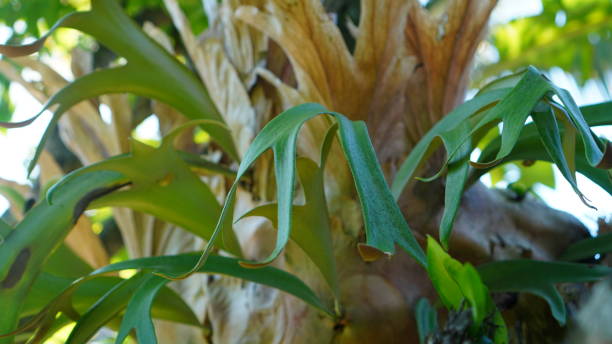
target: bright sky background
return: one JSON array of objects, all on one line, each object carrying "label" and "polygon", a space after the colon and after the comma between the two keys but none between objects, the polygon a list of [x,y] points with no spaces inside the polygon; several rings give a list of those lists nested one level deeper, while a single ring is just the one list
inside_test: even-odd
[{"label": "bright sky background", "polygon": [[[608,216],[612,214],[612,202],[609,194],[583,176],[578,175],[578,183],[580,188],[586,196],[598,210],[594,211],[583,204],[557,170],[555,175],[557,187],[553,190],[544,186],[538,186],[536,192],[552,207],[572,213],[584,222],[592,232],[597,228],[596,223],[597,217]],[[34,152],[34,148],[49,120],[51,114],[47,114],[25,128],[9,130],[6,135],[0,134],[0,147],[2,147],[2,162],[0,166],[0,177],[26,184],[25,165]],[[580,89],[572,78],[559,69],[553,69],[550,75],[551,79],[558,85],[569,90],[580,106],[608,100],[595,82],[588,82],[584,88]],[[492,23],[501,23],[506,22],[514,18],[536,14],[541,10],[541,2],[532,0],[501,0],[492,17]],[[15,84],[11,86],[10,93],[15,105],[14,121],[25,120],[38,112],[41,105],[20,86]],[[152,118],[139,127],[139,136],[154,136],[157,130],[157,122]],[[59,59],[54,59],[54,66],[62,74],[69,77],[70,73],[67,64]],[[612,127],[598,128],[595,132],[612,140]],[[5,27],[0,27],[0,42],[4,42],[11,32]],[[8,203],[0,195],[0,213],[7,207]],[[35,79],[36,75],[31,74],[23,76]]]}]

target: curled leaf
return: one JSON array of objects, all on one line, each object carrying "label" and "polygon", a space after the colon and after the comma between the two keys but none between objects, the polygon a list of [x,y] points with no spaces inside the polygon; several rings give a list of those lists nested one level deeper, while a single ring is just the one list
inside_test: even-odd
[{"label": "curled leaf", "polygon": [[425,267],[425,255],[414,237],[390,192],[382,173],[364,123],[351,121],[341,114],[328,111],[320,104],[308,103],[287,110],[269,122],[255,138],[245,155],[238,169],[235,181],[227,194],[226,200],[213,233],[197,264],[191,269],[179,274],[174,273],[165,276],[169,278],[185,278],[199,269],[206,261],[224,225],[231,217],[231,212],[239,180],[259,156],[270,148],[274,153],[277,188],[277,236],[274,249],[268,257],[259,262],[246,262],[250,266],[262,266],[270,263],[279,255],[289,239],[292,222],[292,208],[295,178],[296,142],[299,130],[307,120],[322,114],[330,114],[338,124],[341,145],[349,163],[362,208],[366,231],[366,243],[387,254],[394,254],[395,244],[399,245],[421,264]]}]

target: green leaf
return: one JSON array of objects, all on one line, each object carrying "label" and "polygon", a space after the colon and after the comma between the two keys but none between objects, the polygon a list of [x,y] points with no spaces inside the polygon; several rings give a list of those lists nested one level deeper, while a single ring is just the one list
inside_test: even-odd
[{"label": "green leaf", "polygon": [[560,109],[561,111],[565,110],[574,127],[575,127],[581,138],[584,145],[585,156],[589,164],[594,167],[603,167],[602,164],[605,164],[604,157],[604,152],[606,148],[598,138],[590,129],[579,108],[567,90],[559,88],[551,84],[551,86],[564,105],[566,109]]},{"label": "green leaf", "polygon": [[[109,322],[127,305],[135,290],[143,280],[142,274],[138,274],[127,280],[116,277],[111,277],[92,275],[76,280],[43,272],[35,281],[31,291],[26,298],[22,311],[21,316],[29,320],[22,325],[21,329],[34,328],[47,328],[55,322],[59,311],[71,316],[77,323],[70,337],[68,342],[84,343],[96,333],[98,329]],[[155,318],[192,325],[200,326],[199,322],[190,307],[171,289],[164,287],[153,305],[152,313]]]},{"label": "green leaf", "polygon": [[[529,66],[525,71],[502,79],[484,88],[485,92],[479,94],[473,99],[460,106],[435,125],[420,141],[402,164],[394,180],[392,190],[397,200],[406,185],[414,176],[418,169],[442,142],[447,152],[447,160],[438,173],[424,180],[428,181],[441,176],[444,171],[448,171],[445,189],[445,204],[443,217],[440,226],[440,239],[444,247],[448,246],[453,221],[459,206],[462,192],[467,182],[469,170],[468,163],[479,169],[489,169],[507,160],[520,142],[527,118],[534,111],[543,112],[552,108],[567,115],[569,128],[574,128],[582,139],[587,165],[593,168],[607,166],[609,158],[604,155],[607,146],[592,134],[580,111],[566,91],[555,86],[535,68]],[[561,143],[559,130],[554,131],[553,123],[543,122],[555,119],[548,117],[540,117],[537,124],[542,127],[543,145],[553,154],[561,169],[566,169],[565,176],[575,185],[572,172],[573,163],[567,162],[574,156],[571,135],[565,137],[565,145]],[[500,138],[491,142],[487,147],[487,154],[482,153],[478,162],[472,162],[467,159],[472,148],[469,144],[471,140],[475,147],[483,139],[489,141],[488,132],[501,121],[503,126]],[[555,104],[549,98],[556,94],[562,100],[564,107]],[[581,165],[583,161],[578,161],[576,165]],[[599,175],[606,172],[598,171]],[[576,192],[581,195],[576,187]]]},{"label": "green leaf", "polygon": [[341,114],[329,112],[319,104],[310,103],[294,107],[284,112],[269,122],[256,137],[247,151],[238,169],[235,181],[227,194],[225,203],[215,229],[200,259],[193,268],[185,272],[168,275],[169,278],[184,278],[197,270],[203,265],[210,253],[223,226],[229,219],[239,181],[253,163],[265,151],[271,148],[274,154],[277,191],[277,235],[275,247],[268,257],[258,262],[241,262],[245,266],[256,267],[268,264],[278,256],[288,241],[292,224],[292,208],[295,178],[296,142],[299,130],[306,121],[320,114],[328,114],[334,117],[339,126],[341,144],[350,166],[361,203],[366,230],[367,243],[360,246],[360,252],[366,261],[380,257],[380,252],[387,254],[394,254],[396,242],[421,264],[425,265],[424,253],[416,241],[398,207],[390,193],[363,122],[352,122]]},{"label": "green leaf", "polygon": [[210,172],[229,177],[235,177],[236,171],[222,165],[211,162],[195,154],[183,151],[178,151],[179,154],[183,161],[191,167],[194,168],[206,170]]},{"label": "green leaf", "polygon": [[115,342],[117,344],[122,344],[133,329],[137,338],[140,343],[146,343],[157,344],[154,326],[150,316],[152,304],[157,294],[162,287],[170,281],[160,276],[152,275],[146,275],[145,279],[136,290],[129,302]]},{"label": "green leaf", "polygon": [[[336,118],[339,124],[341,141],[344,152],[349,162],[359,196],[365,223],[367,239],[366,244],[388,255],[395,253],[395,243],[405,250],[418,262],[423,266],[426,266],[425,254],[419,246],[388,188],[367,133],[367,129],[364,122],[351,122],[346,117],[335,114]],[[365,246],[361,245],[360,252],[365,260],[375,258],[364,250]]]},{"label": "green leaf", "polygon": [[506,164],[492,168],[488,173],[490,174],[491,178],[491,184],[494,186],[501,181],[504,180],[505,174],[505,169],[510,164]]},{"label": "green leaf", "polygon": [[[511,184],[524,188],[524,190],[532,190],[537,183],[553,188],[556,186],[553,166],[550,162],[525,160],[525,161],[515,163],[513,162],[504,163],[499,166],[495,167],[488,171],[488,172],[491,177],[491,184],[495,185],[504,179],[507,171],[512,170],[519,172],[519,178]],[[515,146],[516,148],[520,143]]]},{"label": "green leaf", "polygon": [[[279,289],[299,298],[314,307],[330,315],[332,314],[330,310],[322,304],[314,292],[295,276],[284,271],[268,266],[257,269],[246,268],[241,266],[238,259],[218,256],[210,256],[204,265],[198,269],[198,272],[217,274],[222,274],[247,280]],[[128,269],[141,269],[155,271],[153,272],[168,274],[174,271],[183,271],[195,265],[198,260],[198,256],[194,254],[182,254],[179,255],[142,258],[125,261],[120,262],[103,267],[93,272],[93,274],[99,274]]]},{"label": "green leaf", "polygon": [[420,298],[417,302],[415,306],[415,315],[420,344],[425,344],[427,336],[433,333],[438,329],[437,314],[436,309],[430,305],[429,301],[425,298]]},{"label": "green leaf", "polygon": [[67,277],[75,279],[89,273],[93,270],[89,264],[88,264],[75,254],[74,251],[63,243],[49,256],[50,257],[46,260],[43,271],[61,277]]},{"label": "green leaf", "polygon": [[496,309],[493,319],[493,326],[495,326],[495,331],[493,337],[493,343],[498,344],[505,344],[509,343],[508,330],[504,319],[500,311]]},{"label": "green leaf", "polygon": [[435,150],[441,142],[434,140],[445,132],[454,129],[458,124],[467,120],[473,115],[479,111],[500,101],[503,97],[507,95],[510,89],[506,88],[495,89],[480,95],[460,105],[435,124],[433,128],[420,140],[410,153],[406,159],[401,165],[393,181],[391,189],[395,199],[398,199],[404,189],[407,185],[415,176],[419,168],[424,162]]},{"label": "green leaf", "polygon": [[0,244],[1,246],[4,241],[6,236],[7,237],[10,234],[13,229],[9,224],[4,221],[5,220],[0,219]]},{"label": "green leaf", "polygon": [[448,264],[447,268],[450,270],[452,276],[457,282],[466,300],[468,300],[472,308],[474,321],[477,326],[481,325],[485,318],[491,311],[493,308],[490,296],[487,288],[483,283],[476,269],[470,263],[466,263],[462,266],[457,264]]},{"label": "green leaf", "polygon": [[555,188],[555,180],[553,167],[550,163],[541,161],[531,162],[531,161],[527,164],[520,164],[517,166],[520,172],[520,177],[517,182],[523,185],[527,188],[532,188],[536,183],[540,183],[547,186],[551,188]]},{"label": "green leaf", "polygon": [[26,201],[25,199],[19,192],[12,188],[8,186],[4,185],[0,185],[0,195],[1,195],[7,198],[7,199],[11,204],[11,205],[16,207],[18,211],[23,212],[24,212],[24,206]]},{"label": "green leaf", "polygon": [[62,186],[54,203],[50,204],[43,201],[32,208],[26,215],[24,219],[5,239],[0,249],[0,279],[5,287],[0,289],[0,303],[4,304],[11,311],[0,318],[0,333],[10,331],[16,326],[15,322],[23,303],[26,294],[42,267],[44,262],[51,253],[63,240],[68,231],[85,208],[92,199],[121,186],[126,180],[119,172],[99,171],[90,174],[78,177]]},{"label": "green leaf", "polygon": [[[532,117],[539,133],[540,138],[551,159],[557,166],[566,180],[568,180],[573,189],[581,198],[586,205],[587,203],[582,194],[578,188],[575,176],[575,171],[572,170],[564,152],[564,150],[561,142],[559,128],[556,121],[554,111],[552,108],[550,112],[535,113]],[[566,136],[569,132],[565,132]]]},{"label": "green leaf", "polygon": [[428,237],[427,242],[427,259],[428,275],[442,302],[446,308],[457,310],[465,298],[458,284],[451,276],[447,268],[447,264],[461,264],[454,260],[444,251],[442,247],[438,245],[434,238]]},{"label": "green leaf", "polygon": [[[297,161],[297,168],[300,181],[304,190],[305,200],[305,205],[293,205],[293,227],[290,235],[291,239],[301,247],[319,269],[337,298],[338,296],[338,285],[335,260],[333,251],[329,218],[323,186],[323,166],[319,167],[316,163],[306,157],[299,157]],[[268,204],[252,209],[240,218],[251,216],[262,216],[268,218],[277,228],[277,204]]]},{"label": "green leaf", "polygon": [[[440,143],[444,143],[447,153],[452,155],[449,159],[447,181],[445,189],[445,206],[440,228],[440,238],[444,246],[447,247],[451,232],[454,219],[461,200],[461,196],[469,173],[468,157],[471,150],[468,137],[469,127],[468,121],[472,115],[477,114],[480,110],[498,102],[510,91],[506,88],[490,90],[459,106],[440,121],[420,140],[402,164],[395,177],[391,188],[394,198],[398,199],[405,187],[432,153],[436,150]],[[433,177],[437,177],[441,174],[442,170]]]},{"label": "green leaf", "polygon": [[[527,124],[513,150],[501,163],[518,160],[545,161],[553,161],[551,156],[541,141],[539,132],[534,121],[534,123]],[[585,156],[585,151],[582,147],[582,142],[577,142],[575,160],[576,166],[576,170],[583,174],[596,183],[609,193],[612,194],[612,179],[608,171],[604,169],[594,167],[590,165]],[[612,124],[612,101],[603,103],[581,107],[580,110],[588,124],[592,126],[608,125]],[[499,147],[500,143],[500,139],[498,138],[491,141],[482,151],[479,161],[486,161],[492,159]],[[479,178],[483,174],[489,171],[490,167],[485,169],[475,170],[473,179]],[[602,162],[606,163],[607,155],[612,154],[612,150],[608,148]],[[561,127],[558,132],[563,133],[565,128]]]},{"label": "green leaf", "polygon": [[130,298],[134,292],[142,283],[147,276],[141,272],[129,278],[116,284],[83,314],[74,327],[66,341],[67,344],[86,343],[93,337],[102,326],[109,322],[125,308]]},{"label": "green leaf", "polygon": [[[20,315],[22,318],[37,314],[48,305],[52,303],[60,295],[67,290],[67,289],[75,279],[74,278],[62,277],[43,271],[35,280],[24,302]],[[97,299],[118,283],[122,279],[115,277],[101,277],[95,280],[90,280],[84,281],[76,290],[72,296],[71,302],[74,308],[79,312],[83,312],[87,310],[89,306],[95,303]]]},{"label": "green leaf", "polygon": [[[29,259],[29,264],[20,279],[11,277],[17,286],[7,292],[0,293],[0,300],[6,300],[7,307],[13,307],[14,315],[6,315],[6,319],[16,319],[23,300],[40,268],[41,263],[61,241],[73,224],[75,220],[93,199],[103,197],[129,183],[131,188],[117,193],[132,203],[126,205],[153,212],[161,208],[157,215],[183,225],[201,235],[206,235],[205,229],[210,231],[220,207],[211,191],[192,173],[172,146],[173,135],[169,135],[158,150],[136,143],[132,154],[119,156],[74,172],[60,181],[49,191],[47,199],[30,210],[23,221],[17,227],[15,231],[9,231],[0,250],[3,263],[0,267],[0,276],[4,281],[18,259]],[[50,290],[47,286],[35,283],[33,292],[37,297],[25,303],[31,307],[32,303],[48,301],[60,293],[62,287],[67,287],[66,281],[56,281],[55,288]],[[228,251],[240,254],[239,248],[232,231],[225,235],[225,241]],[[49,311],[44,311],[42,316],[34,320],[46,326],[55,320]],[[63,254],[61,259],[54,263],[57,259],[52,257],[49,267],[53,270],[53,266],[65,264],[71,258]],[[213,213],[203,212],[201,202],[209,199]],[[7,322],[4,328],[1,332],[9,331],[17,325]],[[211,222],[208,228],[202,228],[206,221]],[[78,259],[70,264],[74,269]],[[87,273],[89,269],[85,268],[81,273]],[[47,293],[39,291],[46,288]],[[77,276],[71,273],[70,277]]]},{"label": "green leaf", "polygon": [[525,122],[533,109],[543,97],[552,91],[550,83],[534,67],[528,67],[519,81],[501,101],[488,111],[478,124],[471,131],[472,134],[481,128],[501,120],[503,124],[501,136],[501,143],[496,156],[492,161],[476,164],[477,167],[484,167],[496,164],[511,152],[519,137]]},{"label": "green leaf", "polygon": [[480,326],[485,317],[493,309],[490,299],[487,288],[482,282],[476,270],[469,263],[463,264],[454,259],[440,247],[432,237],[428,237],[427,255],[428,261],[428,273],[433,284],[444,305],[449,309],[458,310],[460,309],[464,300],[468,301],[471,307],[474,323],[476,327]]},{"label": "green leaf", "polygon": [[224,121],[217,111],[202,84],[191,72],[148,36],[125,14],[115,0],[94,0],[90,11],[73,13],[64,17],[52,27],[50,31],[37,41],[21,46],[0,45],[0,52],[8,57],[32,54],[41,48],[48,36],[58,27],[66,27],[76,29],[90,35],[119,55],[127,59],[127,65],[96,71],[75,80],[50,98],[38,115],[27,121],[19,123],[4,123],[8,127],[13,127],[27,125],[45,110],[55,104],[59,104],[30,164],[29,171],[33,168],[49,134],[57,123],[60,116],[75,104],[83,100],[103,94],[129,92],[159,100],[170,105],[191,119],[205,118],[212,121],[214,125],[202,124],[203,128],[234,158],[238,157],[229,128],[222,125]]},{"label": "green leaf", "polygon": [[0,2],[0,10],[2,13],[1,22],[8,27],[12,27],[15,22],[21,20],[25,21],[25,34],[34,36],[39,34],[39,27],[36,22],[40,19],[44,23],[48,25],[54,22],[62,16],[74,10],[74,5],[69,3],[48,1],[42,2],[29,1],[27,2],[20,2],[18,6],[10,2]]},{"label": "green leaf", "polygon": [[470,329],[472,336],[482,332],[485,326],[484,322],[487,316],[493,315],[497,325],[494,334],[500,344],[507,342],[507,336],[505,324],[493,302],[487,287],[483,282],[477,270],[469,263],[463,264],[451,257],[432,237],[428,236],[427,243],[428,275],[442,302],[447,309],[458,311],[462,309],[466,301],[471,311],[473,322]]},{"label": "green leaf", "polygon": [[[42,271],[36,278],[27,294],[19,317],[23,317],[37,313],[47,305],[71,284],[73,280],[90,273],[93,269],[67,246],[63,242],[48,258],[44,264]],[[90,305],[111,286],[117,281],[113,280],[101,279],[95,283],[86,282],[76,291],[72,301],[72,305],[77,311],[81,311],[85,309],[83,305]]]},{"label": "green leaf", "polygon": [[[47,197],[52,203],[60,186],[74,178],[97,171],[116,171],[126,176],[130,183],[129,187],[109,194],[99,198],[91,203],[90,208],[100,208],[112,206],[127,207],[139,211],[151,214],[161,219],[175,224],[207,240],[212,236],[214,226],[221,209],[219,203],[207,184],[201,181],[199,177],[190,170],[189,165],[182,160],[183,154],[176,150],[173,145],[175,135],[169,134],[162,141],[160,147],[154,148],[134,140],[131,141],[131,153],[111,158],[75,171],[67,175],[49,191]],[[241,250],[236,237],[230,225],[226,230],[221,247],[231,253],[240,256]]]},{"label": "green leaf", "polygon": [[594,281],[612,273],[612,269],[601,266],[590,266],[582,264],[528,260],[510,260],[489,263],[479,266],[478,271],[482,279],[492,292],[528,292],[544,298],[549,305],[553,316],[560,324],[564,324],[566,320],[566,309],[562,298],[554,284],[572,282],[576,283]]},{"label": "green leaf", "polygon": [[560,259],[567,261],[575,261],[588,258],[591,258],[597,254],[604,254],[612,252],[612,233],[606,233],[594,237],[585,239],[577,242],[568,247],[561,256]]},{"label": "green leaf", "polygon": [[445,193],[444,209],[440,225],[439,232],[440,240],[444,248],[448,248],[451,233],[454,220],[461,201],[466,182],[470,171],[469,156],[472,149],[470,140],[463,141],[462,134],[469,130],[469,125],[466,121],[464,124],[459,126],[455,129],[442,134],[443,141],[447,150],[459,147],[455,156],[448,162]]},{"label": "green leaf", "polygon": [[591,126],[608,125],[612,124],[612,101],[609,101],[580,107],[580,110],[588,124]]}]

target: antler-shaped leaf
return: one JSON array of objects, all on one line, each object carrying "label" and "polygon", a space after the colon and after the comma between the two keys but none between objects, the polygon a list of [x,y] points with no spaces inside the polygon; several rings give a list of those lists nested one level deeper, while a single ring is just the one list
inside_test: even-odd
[{"label": "antler-shaped leaf", "polygon": [[[321,152],[321,160],[319,165],[310,159],[303,157],[298,158],[296,163],[298,174],[304,193],[305,205],[292,205],[293,227],[290,233],[290,238],[299,245],[319,269],[337,298],[338,296],[338,285],[335,260],[333,252],[330,223],[324,189],[324,169],[329,151],[337,130],[337,125],[332,125],[325,137]],[[276,211],[278,204],[272,203],[255,208],[244,214],[242,218],[250,216],[264,216],[273,222],[274,226],[278,228],[278,219]]]},{"label": "antler-shaped leaf", "polygon": [[[553,161],[553,156],[547,151],[540,138],[541,133],[538,130],[538,128],[535,122],[527,124],[523,130],[514,148],[510,154],[503,159],[501,163],[517,160],[540,160]],[[585,155],[585,151],[581,142],[577,142],[575,152],[575,170],[585,175],[608,192],[612,194],[612,177],[609,170],[607,172],[605,168],[597,168],[590,165]],[[603,103],[580,107],[580,110],[588,124],[593,127],[612,124],[612,101]],[[478,160],[484,161],[491,160],[500,147],[500,138],[496,137],[484,147]],[[476,169],[473,177],[477,178],[490,171],[491,168]],[[563,146],[561,145],[556,147],[557,151],[561,147],[561,149],[555,158],[559,160]],[[557,129],[561,134],[565,132],[566,128],[562,126]],[[566,175],[571,175],[571,171],[561,171]],[[540,121],[554,121],[551,115],[548,120],[544,119]],[[606,155],[610,150],[612,148],[606,148]]]},{"label": "antler-shaped leaf", "polygon": [[424,253],[416,241],[392,196],[385,181],[372,146],[364,123],[351,121],[342,115],[328,111],[321,105],[310,103],[291,108],[269,122],[256,137],[240,164],[235,181],[229,191],[215,230],[200,259],[194,268],[182,274],[167,275],[171,278],[185,278],[204,264],[223,226],[230,214],[239,180],[258,157],[269,148],[274,152],[275,168],[277,184],[277,240],[272,253],[260,262],[243,262],[244,265],[254,267],[266,265],[278,256],[288,241],[292,224],[292,210],[295,176],[296,144],[298,132],[306,121],[320,114],[329,114],[338,122],[341,144],[350,166],[361,203],[366,230],[367,245],[360,245],[360,253],[365,260],[373,260],[384,254],[393,254],[397,243],[422,265],[426,266]]},{"label": "antler-shaped leaf", "polygon": [[[139,143],[134,143],[132,153],[120,156],[77,170],[64,178],[48,191],[47,199],[33,208],[15,230],[2,229],[4,243],[0,247],[0,257],[2,261],[0,268],[0,298],[12,311],[0,320],[0,331],[7,332],[13,329],[21,307],[21,303],[43,263],[65,236],[76,220],[92,200],[109,194],[109,198],[100,200],[101,205],[129,206],[135,209],[146,211],[183,226],[206,239],[212,235],[211,230],[220,207],[211,191],[189,168],[180,155],[173,147],[174,136],[183,128],[178,128],[174,133],[167,136],[158,150]],[[240,255],[240,248],[230,225],[226,234],[223,247],[235,254]],[[120,191],[115,195],[109,193],[128,184],[132,184],[128,190]],[[211,211],[203,211],[202,206],[209,206]]]},{"label": "antler-shaped leaf", "polygon": [[62,241],[66,234],[91,200],[104,194],[112,191],[123,185],[126,181],[125,177],[117,172],[103,171],[96,172],[80,176],[62,185],[60,192],[54,203],[41,202],[30,210],[24,220],[17,225],[15,229],[9,233],[0,247],[0,302],[5,306],[7,311],[0,319],[0,332],[5,333],[12,330],[16,325],[16,320],[22,306],[23,299],[48,256]]},{"label": "antler-shaped leaf", "polygon": [[[535,68],[529,67],[524,72],[498,80],[485,88],[483,93],[479,94],[473,99],[458,107],[434,126],[412,151],[401,166],[394,180],[392,188],[395,198],[399,197],[403,189],[415,174],[418,168],[440,144],[444,144],[448,157],[444,167],[449,170],[445,192],[445,206],[440,229],[440,240],[446,248],[452,228],[452,222],[460,203],[460,199],[468,177],[468,163],[477,168],[488,168],[497,165],[510,155],[518,143],[528,116],[537,112],[534,116],[535,125],[540,128],[540,137],[544,146],[554,162],[558,164],[578,195],[584,200],[575,183],[575,172],[572,168],[574,143],[571,139],[575,133],[579,134],[583,143],[586,162],[592,167],[607,168],[610,153],[605,144],[592,133],[579,109],[566,91],[555,86]],[[504,123],[499,143],[490,160],[469,161],[469,155],[474,146],[465,147],[472,141],[475,146],[488,130],[500,122]],[[562,146],[559,132],[556,128],[555,117],[564,119],[566,139]],[[561,99],[563,106],[554,103],[551,98],[555,94]],[[428,180],[438,177],[443,173],[442,169]]]},{"label": "antler-shaped leaf", "polygon": [[[183,159],[184,154],[174,148],[174,138],[184,128],[199,124],[203,121],[194,121],[178,128],[164,138],[159,148],[154,148],[132,139],[132,153],[114,157],[75,171],[68,175],[49,191],[47,198],[53,202],[61,185],[79,176],[89,174],[95,171],[116,171],[123,174],[130,183],[130,187],[104,196],[92,202],[91,208],[114,206],[126,207],[154,215],[159,218],[177,225],[207,240],[212,237],[215,223],[221,208],[210,188],[204,183],[190,170],[189,166]],[[241,250],[231,226],[226,226],[222,248],[240,257]],[[202,165],[203,163],[193,155],[186,155],[189,161]]]},{"label": "antler-shaped leaf", "polygon": [[[188,269],[198,261],[198,256],[191,253],[171,256],[149,257],[124,261],[106,266],[70,283],[62,279],[58,281],[52,278],[51,282],[62,285],[63,289],[46,307],[12,334],[34,327],[49,326],[55,321],[58,311],[68,314],[77,322],[68,339],[67,343],[85,343],[101,328],[127,307],[117,340],[120,344],[131,329],[135,329],[140,342],[157,343],[151,321],[151,308],[154,317],[196,325],[197,321],[181,299],[168,288],[163,288],[170,280],[146,272],[153,271],[169,273]],[[279,289],[297,297],[314,307],[331,316],[331,310],[323,304],[312,290],[296,277],[284,271],[271,267],[266,267],[256,270],[242,267],[237,259],[212,255],[197,272],[228,275]],[[97,293],[99,298],[80,316],[73,303],[80,300],[79,291],[91,298],[90,292]],[[105,277],[101,275],[127,269],[139,269],[143,271],[126,280]],[[157,294],[160,290],[159,301],[155,301]],[[100,293],[100,282],[104,288]],[[37,336],[44,337],[42,332]]]}]

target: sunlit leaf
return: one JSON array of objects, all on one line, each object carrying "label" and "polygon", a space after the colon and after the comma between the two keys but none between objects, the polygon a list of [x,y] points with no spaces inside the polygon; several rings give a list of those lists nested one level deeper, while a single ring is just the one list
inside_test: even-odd
[{"label": "sunlit leaf", "polygon": [[[480,276],[476,269],[469,263],[463,264],[451,257],[432,237],[428,237],[427,244],[428,274],[442,302],[447,309],[458,311],[464,306],[465,301],[471,311],[473,322],[471,329],[472,333],[477,333],[480,329],[486,317],[500,312],[495,308],[487,287],[482,281]],[[503,338],[507,341],[507,336],[501,332],[505,332],[505,326],[502,320],[499,328],[496,329],[496,336]]]},{"label": "sunlit leaf", "polygon": [[459,263],[451,258],[435,241],[435,239],[428,237],[427,255],[428,269],[428,273],[431,281],[445,307],[457,310],[464,299],[461,289],[450,274],[446,266],[447,262]]},{"label": "sunlit leaf", "polygon": [[547,186],[551,188],[555,188],[555,182],[553,166],[552,164],[542,161],[538,161],[532,162],[530,161],[527,163],[524,162],[518,165],[520,173],[520,177],[517,182],[523,185],[528,188],[532,188],[535,184],[540,183]]},{"label": "sunlit leaf", "polygon": [[454,259],[439,246],[434,238],[428,237],[427,255],[428,261],[428,273],[433,284],[444,305],[450,309],[459,310],[464,301],[468,301],[470,305],[476,327],[481,324],[487,314],[492,309],[487,288],[482,283],[477,272],[469,263],[463,264]]}]

